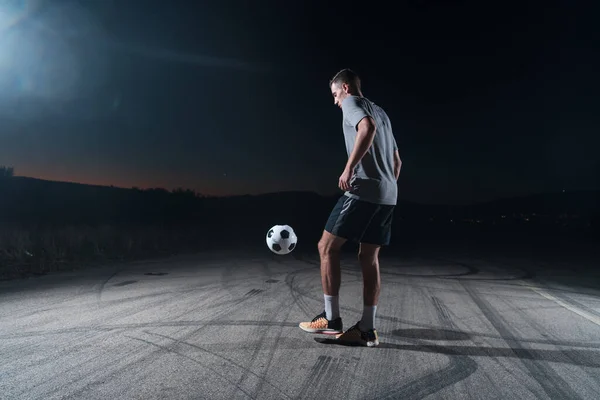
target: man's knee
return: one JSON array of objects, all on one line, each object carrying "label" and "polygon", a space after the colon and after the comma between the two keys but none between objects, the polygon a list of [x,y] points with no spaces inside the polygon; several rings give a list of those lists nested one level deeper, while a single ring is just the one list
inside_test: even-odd
[{"label": "man's knee", "polygon": [[330,254],[336,252],[340,252],[341,248],[346,241],[346,239],[336,236],[324,230],[322,237],[318,243],[318,249],[320,254]]},{"label": "man's knee", "polygon": [[358,255],[359,260],[363,263],[375,263],[378,259],[380,247],[382,246],[378,245],[365,243],[361,243]]}]

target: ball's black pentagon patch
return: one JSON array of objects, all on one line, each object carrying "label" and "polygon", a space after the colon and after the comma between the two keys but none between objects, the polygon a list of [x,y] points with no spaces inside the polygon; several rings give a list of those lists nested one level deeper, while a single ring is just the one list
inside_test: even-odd
[{"label": "ball's black pentagon patch", "polygon": [[282,248],[281,247],[278,243],[273,243],[272,248],[274,250],[278,252],[281,251]]},{"label": "ball's black pentagon patch", "polygon": [[274,232],[272,228],[271,230],[268,231],[267,237],[270,238],[271,238]]},{"label": "ball's black pentagon patch", "polygon": [[289,247],[289,251],[293,251],[294,247],[295,249],[296,243],[292,243]]},{"label": "ball's black pentagon patch", "polygon": [[280,236],[284,239],[288,239],[290,235],[290,232],[289,231],[284,229],[284,230],[281,231]]}]

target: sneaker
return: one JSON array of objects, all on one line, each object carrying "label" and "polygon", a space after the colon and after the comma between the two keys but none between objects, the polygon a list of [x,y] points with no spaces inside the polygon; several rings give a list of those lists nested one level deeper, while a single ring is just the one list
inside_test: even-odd
[{"label": "sneaker", "polygon": [[378,334],[376,330],[372,329],[364,332],[359,329],[359,324],[358,322],[342,334],[336,336],[336,339],[343,343],[352,344],[370,347],[374,347],[379,345]]},{"label": "sneaker", "polygon": [[307,332],[313,333],[334,334],[338,334],[343,332],[343,326],[341,316],[331,321],[327,320],[325,311],[315,317],[309,322],[302,322],[298,325],[301,329]]}]

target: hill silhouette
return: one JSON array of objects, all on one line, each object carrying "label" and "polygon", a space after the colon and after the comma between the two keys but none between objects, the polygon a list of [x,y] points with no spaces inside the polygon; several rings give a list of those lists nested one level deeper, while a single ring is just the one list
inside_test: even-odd
[{"label": "hill silhouette", "polygon": [[[173,225],[196,223],[214,224],[232,222],[244,225],[266,219],[264,224],[268,225],[270,220],[286,220],[290,224],[322,224],[338,196],[322,196],[313,192],[294,191],[224,197],[204,196],[188,189],[175,189],[171,191],[161,188],[149,189],[123,188],[46,180],[24,177],[14,177],[0,181],[0,217],[2,221],[26,224],[57,224],[140,223],[157,222]],[[432,222],[463,222],[467,220],[492,221],[501,222],[501,216],[522,220],[524,215],[531,221],[537,216],[537,220],[550,219],[554,222],[566,217],[579,222],[591,220],[599,214],[600,191],[581,191],[575,192],[539,194],[521,197],[502,199],[471,205],[431,205],[414,203],[400,199],[395,214],[397,220],[417,225]]]},{"label": "hill silhouette", "polygon": [[[147,256],[184,251],[198,251],[205,247],[263,246],[265,233],[275,224],[289,224],[295,229],[300,239],[299,247],[314,249],[329,213],[339,196],[324,196],[311,192],[287,192],[221,197],[204,196],[188,189],[140,189],[61,182],[16,176],[0,179],[0,221],[2,228],[0,235],[0,270],[28,269],[32,265],[43,265],[42,270],[57,268],[57,264],[67,264],[84,260]],[[498,200],[472,205],[423,205],[400,199],[395,213],[394,230],[391,247],[425,239],[429,240],[453,237],[480,237],[485,234],[545,236],[551,235],[598,235],[600,192],[582,192],[544,194]]]}]

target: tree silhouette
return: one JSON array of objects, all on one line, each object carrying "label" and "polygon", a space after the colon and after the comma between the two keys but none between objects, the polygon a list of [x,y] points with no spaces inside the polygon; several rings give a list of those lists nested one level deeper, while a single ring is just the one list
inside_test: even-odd
[{"label": "tree silhouette", "polygon": [[0,166],[0,178],[10,178],[14,176],[14,167]]}]

